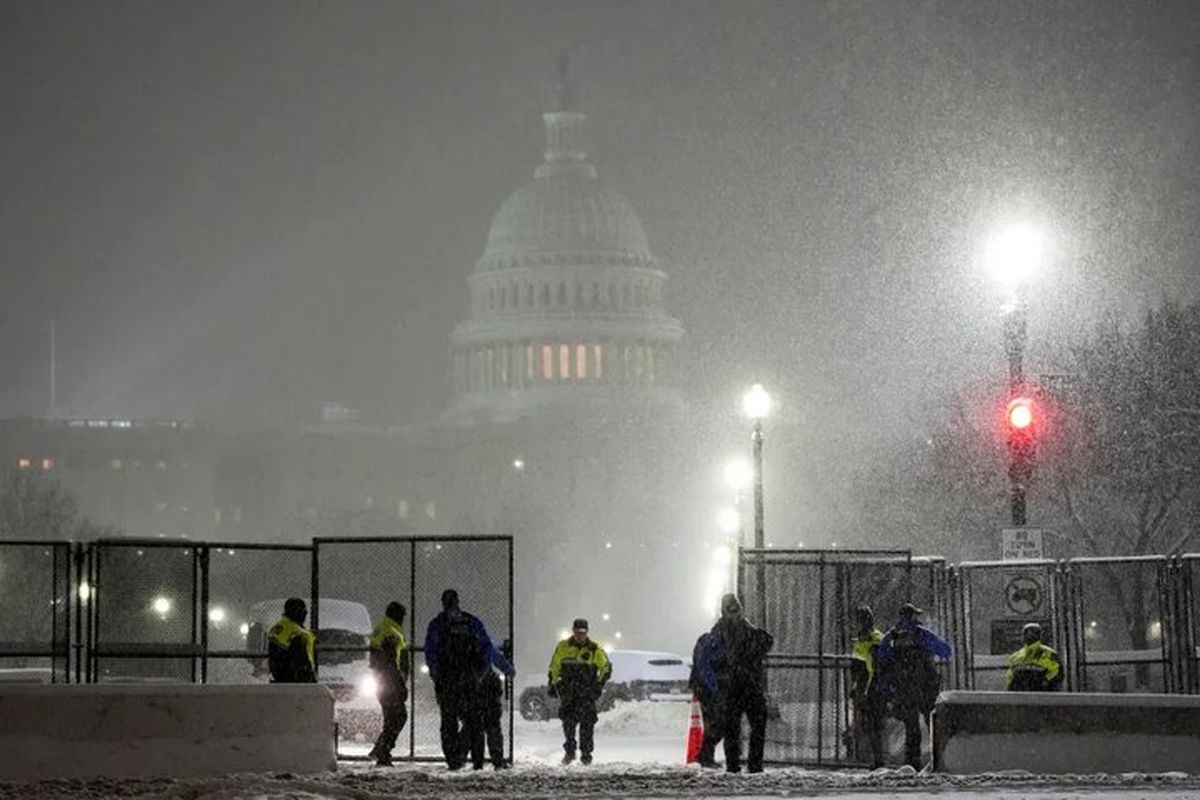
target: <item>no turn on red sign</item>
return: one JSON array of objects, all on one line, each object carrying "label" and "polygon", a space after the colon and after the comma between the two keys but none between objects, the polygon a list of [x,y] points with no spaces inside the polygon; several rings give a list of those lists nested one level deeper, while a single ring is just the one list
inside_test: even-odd
[{"label": "no turn on red sign", "polygon": [[1002,560],[1021,560],[1044,559],[1043,538],[1043,530],[1039,528],[1022,528],[1002,528],[1001,555]]}]

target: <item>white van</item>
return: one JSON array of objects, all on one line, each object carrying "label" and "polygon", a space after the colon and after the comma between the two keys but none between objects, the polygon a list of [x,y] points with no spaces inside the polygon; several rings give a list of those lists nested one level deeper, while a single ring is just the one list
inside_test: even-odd
[{"label": "white van", "polygon": [[[369,666],[369,639],[373,626],[366,606],[358,602],[329,598],[320,598],[318,612],[319,627],[316,631],[318,680],[329,687],[338,701],[353,700],[362,695],[375,700],[375,681]],[[258,603],[250,607],[248,617],[249,629],[246,635],[246,650],[253,652],[266,652],[266,633],[282,615],[285,599],[274,599]],[[255,659],[254,673],[261,676],[267,672],[265,659]],[[312,622],[311,608],[308,623]]]}]

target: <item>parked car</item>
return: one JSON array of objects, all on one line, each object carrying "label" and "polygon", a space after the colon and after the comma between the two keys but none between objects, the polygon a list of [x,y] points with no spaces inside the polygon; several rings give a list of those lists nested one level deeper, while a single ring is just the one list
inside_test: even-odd
[{"label": "parked car", "polygon": [[[686,701],[692,698],[688,686],[690,667],[681,655],[666,652],[631,650],[615,650],[608,654],[613,667],[612,675],[596,705],[601,713],[610,709],[619,700]],[[544,720],[554,718],[558,712],[558,700],[549,696],[548,687],[544,685],[527,686],[521,693],[519,700],[520,713],[527,720]]]},{"label": "parked car", "polygon": [[[319,598],[319,627],[316,632],[318,680],[329,687],[339,702],[354,700],[361,695],[375,699],[374,677],[369,667],[369,637],[372,630],[372,623],[366,606],[358,602],[329,598]],[[246,647],[249,652],[266,653],[266,632],[280,618],[285,600],[275,599],[257,603],[250,608]],[[265,675],[267,671],[266,658],[258,657],[251,659],[256,675]]]}]

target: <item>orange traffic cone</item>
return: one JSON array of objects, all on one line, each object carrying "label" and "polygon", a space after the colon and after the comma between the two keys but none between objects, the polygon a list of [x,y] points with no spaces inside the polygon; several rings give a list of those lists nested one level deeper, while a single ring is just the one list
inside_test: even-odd
[{"label": "orange traffic cone", "polygon": [[686,764],[699,763],[703,740],[703,729],[700,705],[698,696],[694,694],[691,705],[690,722],[687,741]]}]

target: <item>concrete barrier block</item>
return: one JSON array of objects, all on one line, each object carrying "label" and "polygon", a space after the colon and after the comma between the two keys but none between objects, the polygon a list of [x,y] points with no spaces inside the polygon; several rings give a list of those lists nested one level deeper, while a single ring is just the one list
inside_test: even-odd
[{"label": "concrete barrier block", "polygon": [[939,696],[933,717],[934,769],[954,773],[974,773],[1016,769],[1048,774],[1067,774],[1180,771],[1200,774],[1200,696],[1149,694],[1034,693],[949,691]]},{"label": "concrete barrier block", "polygon": [[0,780],[90,777],[197,777],[242,772],[282,771],[312,773],[336,769],[333,695],[322,685],[187,685],[99,684],[91,685],[0,685]]}]

